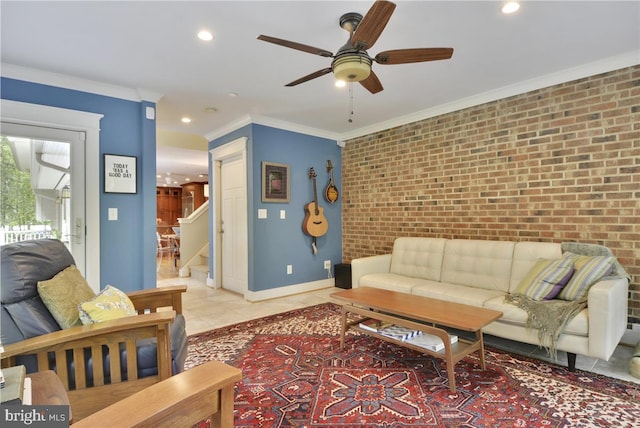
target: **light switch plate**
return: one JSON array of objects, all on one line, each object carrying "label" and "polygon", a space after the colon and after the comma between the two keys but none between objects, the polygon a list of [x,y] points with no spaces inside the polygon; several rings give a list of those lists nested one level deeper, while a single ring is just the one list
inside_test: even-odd
[{"label": "light switch plate", "polygon": [[280,219],[285,219],[286,217],[286,210],[280,210]]},{"label": "light switch plate", "polygon": [[111,221],[117,221],[118,219],[118,208],[108,208],[108,220]]},{"label": "light switch plate", "polygon": [[267,209],[258,209],[258,219],[266,219],[267,217]]}]

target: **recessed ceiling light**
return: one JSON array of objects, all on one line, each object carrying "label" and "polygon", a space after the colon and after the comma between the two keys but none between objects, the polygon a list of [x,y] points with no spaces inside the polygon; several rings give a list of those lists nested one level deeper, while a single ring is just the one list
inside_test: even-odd
[{"label": "recessed ceiling light", "polygon": [[514,1],[510,1],[510,2],[505,3],[501,9],[504,14],[510,14],[516,12],[519,8],[520,6],[518,2]]},{"label": "recessed ceiling light", "polygon": [[227,94],[229,95],[227,96],[232,97],[238,97],[238,93],[234,92],[231,92]]},{"label": "recessed ceiling light", "polygon": [[197,36],[200,40],[206,41],[210,41],[214,38],[213,37],[212,33],[206,30],[203,30],[199,32]]},{"label": "recessed ceiling light", "polygon": [[188,117],[183,117],[181,120],[182,122],[186,124],[191,123],[191,119]]},{"label": "recessed ceiling light", "polygon": [[343,80],[338,79],[338,80],[335,81],[335,86],[339,88],[345,87],[346,86],[346,82]]}]

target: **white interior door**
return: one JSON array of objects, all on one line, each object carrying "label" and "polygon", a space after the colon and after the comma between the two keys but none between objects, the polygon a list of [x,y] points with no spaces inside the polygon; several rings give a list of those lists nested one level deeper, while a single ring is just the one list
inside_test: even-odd
[{"label": "white interior door", "polygon": [[222,161],[220,175],[220,191],[221,211],[220,228],[222,253],[221,251],[222,288],[244,295],[248,287],[247,230],[246,193],[244,175],[244,162],[241,155]]}]

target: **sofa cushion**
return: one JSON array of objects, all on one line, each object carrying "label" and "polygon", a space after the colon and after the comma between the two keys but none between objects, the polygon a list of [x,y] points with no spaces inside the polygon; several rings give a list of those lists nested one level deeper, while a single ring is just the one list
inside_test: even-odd
[{"label": "sofa cushion", "polygon": [[556,259],[562,257],[562,253],[561,244],[557,243],[523,241],[515,244],[512,263],[510,285],[509,289],[512,294],[515,289],[539,259]]},{"label": "sofa cushion", "polygon": [[443,282],[499,291],[507,292],[509,288],[511,267],[515,242],[455,239],[446,241],[445,247],[441,280]]},{"label": "sofa cushion", "polygon": [[37,286],[40,297],[59,325],[63,329],[81,325],[79,317],[78,305],[83,302],[93,298],[95,294],[75,265],[71,265],[55,275],[53,278],[43,281],[39,281]]},{"label": "sofa cushion", "polygon": [[87,325],[121,318],[136,315],[135,307],[130,299],[125,293],[108,284],[99,294],[92,299],[84,302],[78,305],[79,317],[83,325]]},{"label": "sofa cushion", "polygon": [[412,294],[419,296],[431,298],[457,303],[475,306],[482,307],[484,302],[496,297],[503,296],[503,292],[454,284],[423,280],[422,284],[414,286],[412,290]]},{"label": "sofa cushion", "polygon": [[[2,306],[0,335],[2,344],[13,343],[27,338],[14,321],[5,306],[24,301],[28,301],[26,310],[38,313],[49,312],[38,295],[37,286],[37,281],[49,279],[68,266],[75,263],[72,256],[61,241],[52,239],[40,239],[13,243],[0,246],[1,257],[0,276],[0,301]],[[30,332],[40,331],[43,325],[35,318],[34,322],[39,325],[28,326],[29,317],[21,318],[25,323],[22,327],[25,332]],[[57,330],[61,329],[51,317],[45,329],[50,328]],[[21,312],[17,304],[13,310],[17,313]]]},{"label": "sofa cushion", "polygon": [[378,288],[410,294],[413,287],[424,281],[417,278],[412,278],[407,276],[390,273],[374,273],[372,274],[363,275],[360,279],[359,284],[362,287],[367,287]]},{"label": "sofa cushion", "polygon": [[[2,306],[9,314],[12,320],[22,335],[22,338],[12,338],[15,340],[6,341],[3,334],[3,343],[7,344],[60,330],[59,326],[49,311],[42,302],[39,296],[34,297],[10,304]],[[4,334],[6,325],[3,319],[2,329]]]},{"label": "sofa cushion", "polygon": [[404,237],[395,239],[392,254],[390,272],[395,274],[404,275],[411,277],[435,280],[440,280],[443,256],[446,239],[442,238],[425,238]]},{"label": "sofa cushion", "polygon": [[557,296],[559,299],[568,300],[577,300],[586,296],[590,287],[606,275],[611,272],[615,258],[610,256],[585,256],[568,252],[564,255],[575,263],[575,272],[567,284]]},{"label": "sofa cushion", "polygon": [[537,301],[551,299],[557,296],[570,279],[574,271],[574,263],[570,258],[564,257],[556,259],[541,259],[533,266],[514,291],[514,293],[523,295]]},{"label": "sofa cushion", "polygon": [[[178,314],[170,326],[171,346],[171,351],[173,363],[172,371],[173,375],[184,371],[184,365],[186,358],[187,343],[188,339],[186,333],[185,320],[183,314]],[[151,376],[157,374],[157,348],[155,339],[144,339],[137,342],[138,374],[141,377]],[[122,352],[122,362],[126,361],[126,352]]]}]

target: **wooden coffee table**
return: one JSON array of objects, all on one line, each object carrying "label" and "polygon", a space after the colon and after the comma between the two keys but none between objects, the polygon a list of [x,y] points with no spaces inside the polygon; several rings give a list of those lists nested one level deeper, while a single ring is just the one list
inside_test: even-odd
[{"label": "wooden coffee table", "polygon": [[[480,352],[481,367],[485,370],[485,361],[482,328],[502,316],[502,312],[466,305],[381,289],[364,287],[341,291],[331,294],[332,297],[345,302],[342,307],[341,347],[344,347],[345,333],[350,328],[390,342],[398,344],[445,360],[451,392],[455,393],[455,378],[454,365],[466,356],[476,351]],[[368,318],[389,322],[397,325],[435,335],[443,340],[444,349],[440,351],[433,351],[379,334],[359,327],[359,323]],[[451,345],[449,333],[441,327],[447,327],[475,333],[475,340],[460,339]],[[347,322],[348,312],[365,316],[354,321]]]}]

